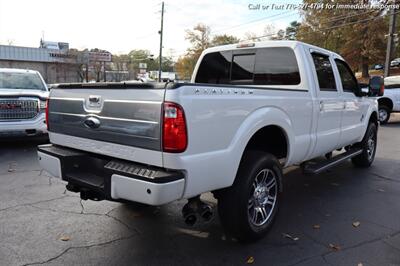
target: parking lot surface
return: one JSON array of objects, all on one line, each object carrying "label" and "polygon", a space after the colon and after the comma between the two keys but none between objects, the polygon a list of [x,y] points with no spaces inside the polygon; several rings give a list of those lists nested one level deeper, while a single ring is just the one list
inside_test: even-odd
[{"label": "parking lot surface", "polygon": [[[160,207],[142,207],[130,204],[107,202],[81,201],[78,194],[67,192],[63,183],[41,170],[36,157],[36,147],[39,141],[23,140],[1,141],[0,146],[0,265],[237,265],[380,265],[400,265],[400,116],[395,114],[390,124],[380,127],[378,149],[374,165],[368,169],[357,169],[349,162],[318,176],[306,176],[298,169],[294,169],[285,175],[283,201],[275,223],[269,234],[257,243],[244,245],[226,237],[219,223],[217,215],[210,223],[199,223],[192,227],[186,226],[180,216],[184,200]],[[210,194],[203,199],[216,203]]]}]

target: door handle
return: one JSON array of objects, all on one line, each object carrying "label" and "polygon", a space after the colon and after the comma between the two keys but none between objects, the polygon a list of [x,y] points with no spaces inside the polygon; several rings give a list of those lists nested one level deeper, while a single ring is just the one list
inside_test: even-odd
[{"label": "door handle", "polygon": [[343,109],[346,109],[347,105],[346,101],[345,100],[343,107]]},{"label": "door handle", "polygon": [[320,111],[323,111],[324,109],[324,102],[322,101],[320,101],[319,105],[320,103]]}]

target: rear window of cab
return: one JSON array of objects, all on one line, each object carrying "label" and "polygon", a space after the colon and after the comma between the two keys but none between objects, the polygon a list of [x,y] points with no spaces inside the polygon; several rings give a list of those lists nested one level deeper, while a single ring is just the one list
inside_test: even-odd
[{"label": "rear window of cab", "polygon": [[297,60],[293,50],[287,47],[272,47],[266,48],[251,49],[247,51],[225,51],[209,53],[204,56],[198,70],[195,80],[196,83],[227,84],[258,85],[296,85],[300,84],[300,75]]}]

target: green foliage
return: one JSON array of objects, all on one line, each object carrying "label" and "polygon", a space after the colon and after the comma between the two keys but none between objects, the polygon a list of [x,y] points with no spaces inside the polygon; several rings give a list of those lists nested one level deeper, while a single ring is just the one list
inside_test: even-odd
[{"label": "green foliage", "polygon": [[228,35],[227,34],[211,36],[211,32],[210,28],[206,25],[200,23],[193,28],[193,30],[186,30],[186,34],[185,39],[191,43],[191,47],[187,51],[186,55],[178,59],[175,66],[177,72],[179,77],[186,80],[190,79],[196,63],[202,52],[206,49],[210,47],[229,44],[238,43],[240,40],[234,36]]},{"label": "green foliage", "polygon": [[191,47],[188,50],[188,54],[192,55],[193,56],[197,59],[199,57],[203,50],[207,49],[210,45],[210,28],[207,26],[203,24],[199,24],[195,26],[193,30],[186,30],[186,34],[185,39],[189,41],[191,43]]},{"label": "green foliage", "polygon": [[302,23],[300,23],[296,21],[292,21],[288,27],[286,28],[285,37],[286,39],[291,40],[296,40],[298,30],[301,24]]},{"label": "green foliage", "polygon": [[211,42],[210,46],[216,46],[232,44],[237,43],[241,40],[240,39],[236,37],[231,35],[224,34],[222,35],[218,35],[214,36]]},{"label": "green foliage", "polygon": [[[378,10],[354,10],[350,11],[345,9],[307,9],[302,13],[303,19],[302,24],[298,27],[297,39],[302,41],[334,51],[342,55],[354,70],[362,69],[363,73],[363,77],[367,77],[369,65],[383,62],[385,57],[386,47],[385,33],[387,32],[388,25],[384,18],[382,11]],[[334,4],[359,4],[360,0],[337,0]],[[332,3],[332,0],[319,0],[320,3]],[[304,3],[313,4],[315,0],[303,0]]]},{"label": "green foliage", "polygon": [[[159,71],[159,58],[152,55],[149,50],[139,49],[130,51],[128,54],[113,55],[112,61],[113,65],[113,70],[122,71],[129,71],[129,79],[136,79],[137,75],[139,72],[139,63],[147,63],[147,72],[156,70]],[[171,57],[163,57],[162,64],[162,71],[167,72],[173,71],[174,67],[174,63]],[[119,74],[115,74],[119,80]]]},{"label": "green foliage", "polygon": [[127,57],[129,70],[136,72],[139,68],[139,64],[142,63],[146,63],[147,65],[147,69],[148,71],[153,70],[158,70],[158,61],[155,60],[154,55],[152,58],[150,51],[146,50],[139,49],[137,50],[133,50],[128,53]]}]

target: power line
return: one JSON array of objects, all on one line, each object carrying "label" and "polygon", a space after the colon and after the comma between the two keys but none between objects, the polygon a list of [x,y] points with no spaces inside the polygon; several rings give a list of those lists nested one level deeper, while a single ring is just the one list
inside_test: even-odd
[{"label": "power line", "polygon": [[[363,15],[374,12],[377,10],[369,11],[371,10],[364,12],[361,13],[348,15],[349,14],[336,16],[324,22],[324,23],[328,23],[334,21],[341,20],[345,20],[352,17]],[[345,24],[346,23],[344,23],[340,25],[318,29],[318,31],[323,31],[335,28],[340,27],[346,26],[352,24],[356,24],[353,22]],[[276,36],[277,32],[268,34],[265,35],[252,37],[245,40],[252,40],[262,38]],[[181,52],[182,53],[186,52],[188,50],[184,50],[180,51],[177,51],[176,54],[181,54],[173,56],[174,57],[178,57],[182,56]],[[249,24],[253,22],[263,20],[267,18],[263,18],[264,19],[259,19],[252,21],[250,21],[239,25]],[[363,22],[369,20],[381,18],[381,15],[380,17],[376,17],[365,20],[361,20],[356,22],[357,23]],[[285,12],[275,15],[275,17],[279,15],[287,14],[289,12]],[[313,27],[309,25],[308,25],[304,25],[304,27]],[[272,18],[270,17],[272,16],[268,17],[268,18]]]},{"label": "power line", "polygon": [[[369,10],[364,12],[348,15],[349,14],[336,16],[322,23],[327,23],[339,20],[345,20],[349,18],[367,14],[370,13],[377,11],[375,10]],[[326,27],[321,29],[317,29],[317,31],[323,31],[340,27],[342,27],[350,25],[377,19],[381,18],[383,16],[377,16],[379,17],[368,18],[370,19],[365,19],[353,22],[345,23],[344,23],[330,27]],[[244,25],[250,24],[255,22],[264,20],[283,15],[291,12],[293,11],[287,11],[289,12],[284,12],[273,16],[265,17],[264,18],[251,21],[228,28],[219,30],[218,31],[214,31],[214,33],[219,32],[224,30],[238,27]],[[275,36],[278,32],[274,33],[273,33],[260,36],[256,36],[251,38],[245,39],[248,40],[252,40],[262,38]],[[186,50],[185,51],[181,51],[175,52],[178,54],[186,52]],[[309,25],[308,25],[304,25],[304,27],[313,27]],[[175,55],[174,57],[180,57],[176,55]],[[280,18],[281,19],[285,17]],[[295,14],[290,14],[293,15]]]},{"label": "power line", "polygon": [[363,15],[377,11],[375,10],[367,10],[367,11],[359,13],[351,14],[352,15],[347,14],[341,15],[334,17],[332,17],[332,18],[328,20],[323,22],[323,23],[327,23],[336,21],[346,19],[352,17]]},{"label": "power line", "polygon": [[[262,21],[267,19],[269,20],[272,18],[277,17],[294,11],[288,11],[282,13],[271,16],[266,17],[259,19],[254,20],[244,23],[236,25],[232,27],[227,28],[218,30],[213,32],[213,34],[226,30],[232,29],[235,28],[254,23],[255,22]],[[349,14],[336,16],[324,22],[325,23],[333,22],[339,20],[344,20],[349,18],[367,14],[370,13],[377,11],[375,10],[369,10],[364,12],[348,15]],[[257,36],[246,40],[251,40],[261,38],[270,37],[276,35],[278,32],[274,33],[272,33],[260,36]],[[282,17],[281,19],[294,15],[294,13],[290,15]],[[176,53],[186,52],[186,50],[182,51],[180,51]],[[307,27],[311,27],[312,26],[307,25],[303,25]],[[324,29],[323,29],[321,30],[326,30]]]},{"label": "power line", "polygon": [[[277,17],[294,11],[288,11],[286,12],[282,12],[282,13],[271,16],[265,17],[258,19],[250,21],[240,24],[227,28],[216,30],[218,31],[213,31],[213,35],[216,33],[223,31],[229,30],[230,29],[239,27],[256,22],[261,21],[275,17]],[[187,52],[187,49],[183,50],[175,51],[175,54],[179,54],[171,57],[178,57],[182,56],[183,53]],[[278,19],[282,19],[288,17],[290,16],[288,16],[283,17]],[[290,15],[291,16],[296,14],[294,13]],[[169,3],[168,5],[170,5]],[[295,12],[297,12],[296,10]]]},{"label": "power line", "polygon": [[324,22],[325,23],[333,22],[336,21],[346,19],[357,16],[365,15],[366,14],[375,12],[377,10],[369,10],[364,12],[358,13],[357,13],[350,15],[347,14],[336,17],[336,18],[334,17],[331,19]]},{"label": "power line", "polygon": [[[257,22],[266,20],[270,20],[272,18],[280,16],[294,11],[287,11],[282,13],[276,14],[272,16],[265,17],[250,21],[245,23],[239,24],[234,26],[221,29],[217,30],[213,32],[214,34],[219,32],[231,30],[232,29],[241,27],[245,25],[251,24]],[[280,18],[280,19],[292,16],[293,15],[295,15],[295,13],[294,13],[289,16],[287,16]]]},{"label": "power line", "polygon": [[[376,16],[378,17],[369,18],[347,23],[342,23],[342,24],[329,27],[322,28],[320,29],[316,29],[316,31],[320,31],[321,32],[332,29],[343,27],[360,23],[378,19],[382,18],[384,16]],[[259,36],[253,37],[246,40],[252,40],[261,38],[270,37],[276,35],[276,33],[272,34],[270,34]],[[308,27],[310,28],[313,26],[308,25],[304,25],[304,27]],[[400,11],[397,11],[392,14],[396,14],[400,12]],[[312,32],[310,32],[306,34],[312,34]]]},{"label": "power line", "polygon": [[[347,23],[342,23],[344,24],[334,26],[321,29],[318,30],[322,31],[329,30],[329,29],[333,29],[350,25],[359,24],[357,23],[365,22],[369,21],[384,18],[382,17],[386,15],[381,15],[383,16],[378,16],[370,18],[360,20]],[[400,11],[397,11],[392,14],[396,14],[400,12]]]}]

